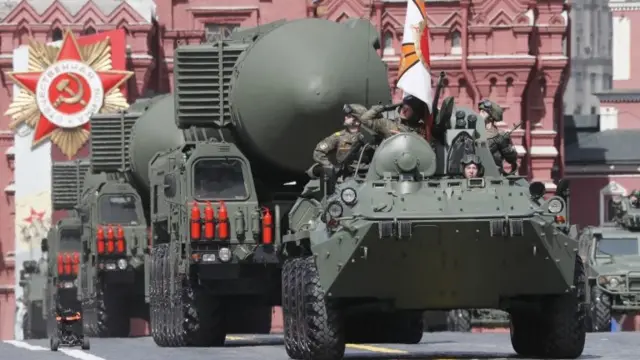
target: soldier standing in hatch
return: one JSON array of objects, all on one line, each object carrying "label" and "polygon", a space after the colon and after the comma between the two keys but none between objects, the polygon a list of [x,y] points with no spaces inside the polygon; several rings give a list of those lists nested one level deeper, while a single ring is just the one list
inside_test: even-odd
[{"label": "soldier standing in hatch", "polygon": [[385,106],[381,105],[376,105],[372,107],[363,114],[360,119],[364,125],[370,128],[384,139],[402,132],[415,132],[422,135],[424,130],[424,119],[427,108],[424,102],[413,96],[408,96],[404,98],[396,119],[387,119],[380,116],[385,110]]},{"label": "soldier standing in hatch", "polygon": [[509,135],[499,130],[495,123],[502,121],[503,109],[495,103],[485,98],[479,103],[478,108],[481,116],[484,117],[486,131],[489,148],[496,164],[500,169],[503,174],[507,174],[503,168],[503,160],[511,165],[510,175],[516,173],[518,167],[517,162],[517,153],[514,147],[511,139]]},{"label": "soldier standing in hatch", "polygon": [[461,168],[463,176],[467,179],[474,178],[478,178],[483,176],[483,170],[481,162],[478,156],[471,154],[467,154],[462,158],[461,163]]},{"label": "soldier standing in hatch", "polygon": [[335,161],[339,163],[342,162],[354,143],[358,141],[358,135],[360,127],[360,122],[359,117],[367,110],[365,106],[357,104],[345,104],[343,108],[344,118],[344,129],[333,134],[320,141],[314,149],[313,156],[314,161],[325,168],[330,168],[336,166],[331,161],[329,157],[331,154],[335,154]]}]

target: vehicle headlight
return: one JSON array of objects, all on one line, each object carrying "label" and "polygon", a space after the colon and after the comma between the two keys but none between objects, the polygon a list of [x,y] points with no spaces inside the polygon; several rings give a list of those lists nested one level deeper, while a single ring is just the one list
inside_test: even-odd
[{"label": "vehicle headlight", "polygon": [[338,203],[334,202],[334,203],[329,204],[327,208],[327,213],[333,218],[338,218],[342,215],[343,211],[343,206]]},{"label": "vehicle headlight", "polygon": [[553,199],[549,201],[548,206],[548,211],[553,214],[556,214],[560,212],[564,209],[564,206],[562,202],[558,199]]},{"label": "vehicle headlight", "polygon": [[619,279],[617,278],[610,278],[609,281],[609,286],[613,287],[617,287],[620,283]]},{"label": "vehicle headlight", "polygon": [[231,258],[231,253],[230,249],[226,248],[221,248],[219,251],[218,255],[220,259],[222,262],[226,262],[230,260]]},{"label": "vehicle headlight", "polygon": [[117,261],[117,265],[120,270],[125,270],[128,264],[126,259],[120,259]]},{"label": "vehicle headlight", "polygon": [[344,203],[348,205],[352,205],[356,203],[357,199],[357,194],[355,189],[351,188],[345,188],[341,193],[341,198]]},{"label": "vehicle headlight", "polygon": [[205,262],[215,262],[216,257],[215,254],[203,254],[202,257],[202,261]]}]

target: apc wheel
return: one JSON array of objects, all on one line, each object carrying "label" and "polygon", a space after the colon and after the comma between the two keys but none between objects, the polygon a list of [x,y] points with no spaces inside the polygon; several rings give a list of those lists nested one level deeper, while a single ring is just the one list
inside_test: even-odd
[{"label": "apc wheel", "polygon": [[295,290],[301,292],[303,300],[297,307],[302,310],[303,318],[301,334],[306,343],[303,347],[304,358],[311,360],[336,360],[343,359],[345,351],[345,337],[343,325],[339,310],[332,305],[326,298],[326,294],[320,285],[318,272],[315,263],[315,257],[308,257],[300,260],[300,272],[302,283],[298,283]]},{"label": "apc wheel", "polygon": [[89,338],[85,336],[84,338],[83,336],[81,347],[82,350],[90,350],[90,342]]},{"label": "apc wheel", "polygon": [[[568,294],[558,295],[544,301],[541,314],[513,312],[511,318],[511,338],[514,349],[520,356],[560,359],[574,359],[579,357],[584,349],[586,334],[585,320],[586,316],[585,295],[585,284],[586,278],[583,263],[581,257],[576,257],[575,264],[573,289]],[[528,323],[524,320],[534,321]]]},{"label": "apc wheel", "polygon": [[281,272],[282,286],[282,303],[283,319],[284,341],[285,351],[290,358],[296,360],[301,360],[303,356],[302,349],[300,342],[298,323],[300,323],[297,314],[297,300],[296,273],[298,270],[300,259],[297,258],[286,259]]},{"label": "apc wheel", "polygon": [[447,313],[447,330],[453,332],[471,332],[472,328],[471,321],[471,312],[468,310],[457,309],[459,310],[452,310]]},{"label": "apc wheel", "polygon": [[591,288],[591,298],[590,319],[591,331],[596,332],[610,332],[611,330],[612,313],[611,308],[611,297],[596,286]]},{"label": "apc wheel", "polygon": [[130,320],[128,314],[127,291],[109,284],[99,282],[97,285],[97,333],[98,337],[128,337],[130,332]]},{"label": "apc wheel", "polygon": [[60,340],[56,337],[51,337],[50,340],[50,350],[53,351],[58,351],[60,344]]}]

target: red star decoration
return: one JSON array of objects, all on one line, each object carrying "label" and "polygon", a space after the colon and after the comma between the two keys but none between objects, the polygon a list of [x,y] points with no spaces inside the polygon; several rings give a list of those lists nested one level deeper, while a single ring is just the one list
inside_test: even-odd
[{"label": "red star decoration", "polygon": [[43,221],[43,218],[45,214],[45,211],[39,212],[38,212],[32,208],[31,207],[30,214],[27,218],[26,218],[22,220],[30,224],[35,220]]},{"label": "red star decoration", "polygon": [[[65,35],[57,57],[56,62],[64,60],[74,60],[85,63],[76,40],[71,32],[67,32]],[[121,86],[132,74],[128,72],[118,71],[96,71],[102,84],[105,95],[113,89]],[[44,71],[37,72],[28,72],[12,73],[11,76],[16,83],[22,88],[28,91],[35,96],[38,81]],[[42,113],[34,132],[33,143],[35,144],[52,133],[58,127],[49,121]],[[88,122],[81,127],[87,130],[90,130],[90,123]]]}]

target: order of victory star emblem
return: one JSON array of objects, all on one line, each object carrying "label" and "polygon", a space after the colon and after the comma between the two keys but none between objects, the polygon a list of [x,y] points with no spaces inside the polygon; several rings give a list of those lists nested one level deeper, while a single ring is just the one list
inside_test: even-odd
[{"label": "order of victory star emblem", "polygon": [[13,130],[24,123],[34,129],[33,147],[45,140],[49,139],[60,148],[65,155],[72,158],[89,138],[90,119],[93,114],[104,112],[114,112],[128,108],[128,103],[119,88],[134,74],[128,71],[112,70],[110,42],[109,38],[90,45],[80,46],[71,32],[67,30],[60,47],[51,46],[31,41],[29,45],[29,72],[12,72],[7,75],[20,87],[20,91],[5,114],[13,119],[9,126]]}]

